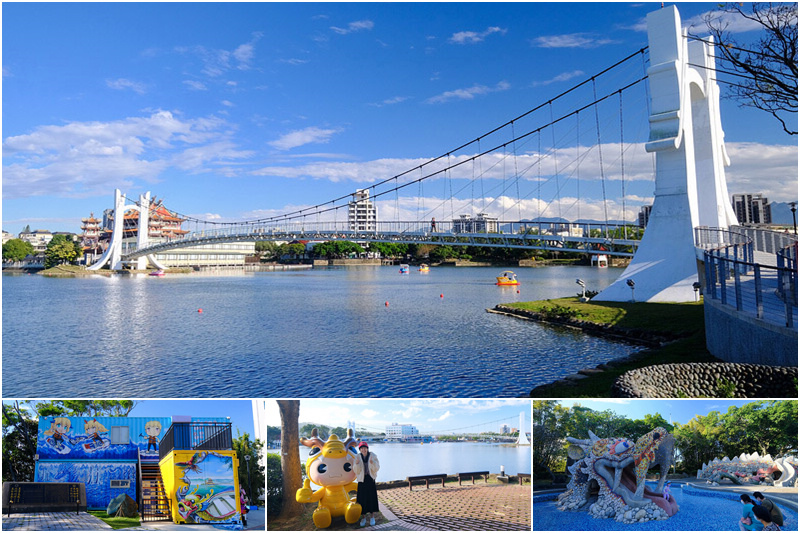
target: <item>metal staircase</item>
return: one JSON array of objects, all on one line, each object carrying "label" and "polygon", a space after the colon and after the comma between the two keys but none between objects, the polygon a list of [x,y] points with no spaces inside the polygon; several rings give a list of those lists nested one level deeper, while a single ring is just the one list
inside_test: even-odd
[{"label": "metal staircase", "polygon": [[142,522],[149,521],[171,521],[169,503],[170,501],[166,493],[160,471],[158,460],[148,459],[143,459],[140,450],[139,455],[139,488],[140,500],[139,508]]}]

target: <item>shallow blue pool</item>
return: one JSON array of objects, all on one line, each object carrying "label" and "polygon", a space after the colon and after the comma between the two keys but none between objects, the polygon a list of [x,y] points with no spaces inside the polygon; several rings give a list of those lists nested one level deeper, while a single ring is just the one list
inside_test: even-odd
[{"label": "shallow blue pool", "polygon": [[[671,492],[680,506],[679,512],[668,520],[628,525],[609,519],[594,519],[586,512],[563,512],[556,509],[555,500],[558,494],[534,495],[533,500],[533,529],[545,531],[565,530],[572,531],[739,531],[738,522],[741,515],[742,506],[738,498],[738,494],[715,492],[679,485],[673,482]],[[798,531],[798,513],[779,505],[785,518],[783,530]]]}]

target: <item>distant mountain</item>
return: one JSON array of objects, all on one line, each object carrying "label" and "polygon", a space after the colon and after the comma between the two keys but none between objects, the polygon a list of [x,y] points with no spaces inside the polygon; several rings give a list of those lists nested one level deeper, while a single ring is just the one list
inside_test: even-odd
[{"label": "distant mountain", "polygon": [[790,205],[788,203],[772,202],[770,205],[772,221],[773,224],[784,225],[790,226],[794,223]]}]

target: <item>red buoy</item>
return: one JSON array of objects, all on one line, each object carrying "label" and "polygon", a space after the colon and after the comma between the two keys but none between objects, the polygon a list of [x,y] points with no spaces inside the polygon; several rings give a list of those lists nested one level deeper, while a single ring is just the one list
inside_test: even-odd
[{"label": "red buoy", "polygon": [[389,303],[387,300],[385,303],[385,307],[389,307]]},{"label": "red buoy", "polygon": [[203,309],[201,308],[196,312],[201,313],[203,313]]},{"label": "red buoy", "polygon": [[440,298],[443,298],[443,294],[440,294]]}]

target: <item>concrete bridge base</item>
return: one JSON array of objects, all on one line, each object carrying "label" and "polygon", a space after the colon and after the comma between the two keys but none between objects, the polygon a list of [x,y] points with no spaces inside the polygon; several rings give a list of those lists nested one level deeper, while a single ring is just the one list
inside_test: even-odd
[{"label": "concrete bridge base", "polygon": [[727,362],[762,364],[777,366],[798,366],[798,331],[766,322],[738,312],[733,308],[723,305],[720,301],[709,299],[704,300],[704,311],[707,349],[715,356]]}]

